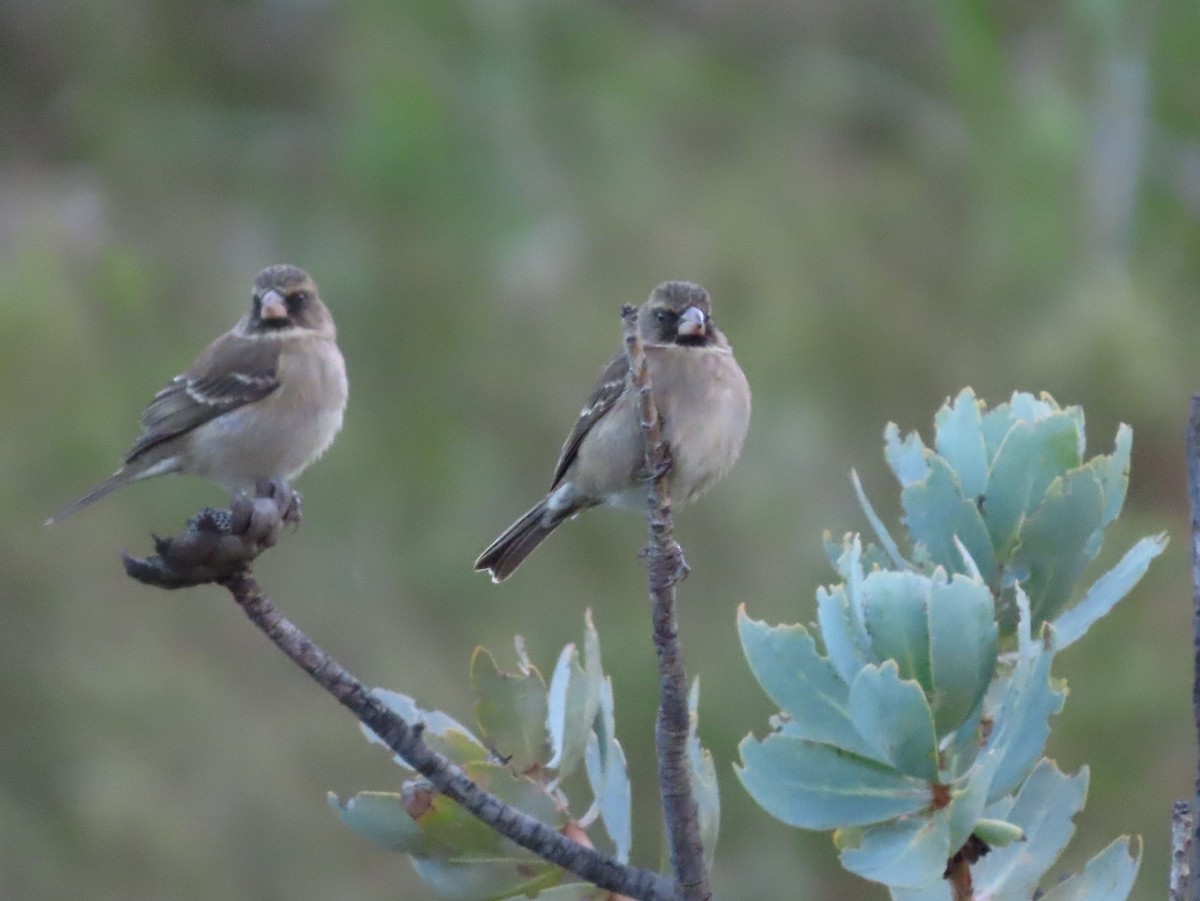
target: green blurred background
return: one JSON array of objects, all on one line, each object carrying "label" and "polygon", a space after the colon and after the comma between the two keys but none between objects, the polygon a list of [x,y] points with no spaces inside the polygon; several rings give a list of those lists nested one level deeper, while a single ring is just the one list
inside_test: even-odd
[{"label": "green blurred background", "polygon": [[734,606],[771,621],[811,619],[815,586],[833,579],[820,551],[821,530],[864,529],[847,474],[856,466],[881,512],[896,516],[895,487],[882,462],[880,436],[888,419],[928,432],[935,407],[967,383],[995,404],[1019,387],[1086,407],[1093,453],[1107,450],[1120,420],[1136,429],[1130,501],[1100,561],[1106,567],[1139,535],[1168,528],[1175,543],[1129,600],[1057,664],[1073,688],[1049,749],[1065,770],[1092,765],[1092,795],[1062,869],[1072,869],[1121,832],[1141,833],[1148,846],[1136,899],[1165,898],[1169,802],[1190,793],[1195,753],[1189,706],[1189,588],[1182,436],[1200,326],[1200,8],[1192,0],[1035,2],[762,0],[227,2],[0,2],[0,499],[0,898],[381,899],[428,896],[405,863],[348,833],[325,806],[324,792],[395,787],[400,773],[343,712],[274,651],[216,588],[164,595],[126,580],[117,557],[222,495],[194,479],[137,485],[48,532],[40,520],[114,467],[150,394],[243,312],[255,272],[290,260],[312,271],[337,319],[353,385],[345,429],[333,451],[304,477],[305,525],[260,562],[260,579],[285,612],[360,676],[468,718],[467,662],[477,642],[511,662],[511,636],[519,631],[546,672],[592,606],[616,687],[619,733],[634,764],[638,862],[656,864],[660,848],[650,740],[656,689],[635,517],[598,511],[568,526],[501,588],[470,571],[475,554],[543,491],[561,441],[602,363],[619,345],[618,308],[670,277],[705,283],[756,393],[754,418],[741,465],[678,525],[694,573],[681,592],[682,632],[691,670],[703,676],[702,730],[721,771],[724,820],[714,884],[722,899],[882,897],[882,891],[840,874],[828,837],[789,830],[753,807],[729,769],[740,736],[764,728],[770,708],[739,658]]}]

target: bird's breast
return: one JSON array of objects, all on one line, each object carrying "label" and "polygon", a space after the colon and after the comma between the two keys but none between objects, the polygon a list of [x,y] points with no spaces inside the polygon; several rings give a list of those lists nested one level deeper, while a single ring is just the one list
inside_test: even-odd
[{"label": "bird's breast", "polygon": [[189,446],[190,470],[233,489],[251,490],[259,480],[281,477],[292,480],[329,448],[341,427],[348,394],[348,384],[342,357],[332,340],[322,345],[289,343],[280,354],[277,373],[280,387],[263,399],[217,417],[194,431]]},{"label": "bird's breast", "polygon": [[676,504],[692,502],[730,469],[739,457],[749,425],[750,409],[750,390],[742,370],[730,352],[721,349],[671,348],[671,356],[649,356],[650,374],[664,427],[664,435],[673,456],[671,492]]}]

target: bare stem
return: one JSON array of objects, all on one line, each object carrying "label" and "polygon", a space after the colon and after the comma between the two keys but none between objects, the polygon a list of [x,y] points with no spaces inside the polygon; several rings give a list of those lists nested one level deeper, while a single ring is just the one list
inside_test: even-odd
[{"label": "bare stem", "polygon": [[675,895],[668,880],[656,873],[620,864],[616,859],[569,839],[539,820],[511,807],[470,780],[456,764],[429,748],[422,738],[422,726],[409,724],[379,701],[352,675],[274,608],[249,572],[243,570],[221,580],[245,613],[281,650],[437,789],[501,834],[551,862],[604,889],[647,901],[671,901]]},{"label": "bare stem", "polygon": [[1177,801],[1172,804],[1171,827],[1171,844],[1172,852],[1169,879],[1169,901],[1185,901],[1190,880],[1190,862],[1193,823],[1191,809],[1187,801]]},{"label": "bare stem", "polygon": [[[1198,737],[1200,737],[1200,395],[1192,395],[1190,403],[1186,443],[1188,486],[1191,511],[1191,539],[1193,594],[1193,715]],[[1190,868],[1191,875],[1186,896],[1192,901],[1200,901],[1200,879],[1195,878],[1200,870],[1200,823],[1195,815],[1200,809],[1200,760],[1198,766],[1192,810],[1193,815]]]},{"label": "bare stem", "polygon": [[572,840],[541,821],[511,807],[470,780],[456,764],[431,749],[422,739],[422,723],[409,724],[378,700],[359,681],[274,608],[251,574],[249,563],[279,535],[287,500],[261,498],[236,500],[232,513],[205,512],[193,520],[184,534],[168,539],[156,539],[157,556],[143,560],[124,555],[128,574],[148,584],[168,588],[214,582],[226,587],[249,618],[272,642],[439,791],[499,833],[550,862],[607,891],[643,901],[676,901],[675,884],[662,874],[625,865],[610,856]]},{"label": "bare stem", "polygon": [[671,864],[682,901],[710,901],[712,895],[699,832],[698,808],[692,786],[686,750],[689,731],[688,688],[675,612],[675,585],[688,571],[681,549],[674,538],[667,476],[671,463],[662,435],[642,342],[637,330],[637,309],[628,305],[622,308],[625,349],[629,365],[630,388],[637,392],[645,451],[645,470],[653,477],[648,500],[648,544],[646,556],[654,642],[660,670],[660,704],[656,727],[658,771]]}]

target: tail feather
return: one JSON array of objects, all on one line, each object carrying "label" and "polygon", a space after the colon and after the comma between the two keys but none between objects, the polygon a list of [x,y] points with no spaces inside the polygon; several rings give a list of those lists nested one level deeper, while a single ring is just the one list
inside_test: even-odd
[{"label": "tail feather", "polygon": [[92,487],[80,497],[64,506],[44,521],[44,525],[48,527],[74,514],[84,507],[98,500],[119,488],[131,482],[147,477],[151,472],[144,470],[140,471],[123,468],[101,482]]},{"label": "tail feather", "polygon": [[475,571],[489,571],[493,582],[499,583],[512,574],[538,545],[548,537],[569,514],[552,518],[548,517],[547,499],[543,499],[504,531],[475,561],[474,567]]}]

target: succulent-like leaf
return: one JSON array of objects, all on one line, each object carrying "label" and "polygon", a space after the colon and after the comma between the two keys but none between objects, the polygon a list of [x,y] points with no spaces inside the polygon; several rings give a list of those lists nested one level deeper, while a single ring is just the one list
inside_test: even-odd
[{"label": "succulent-like leaf", "polygon": [[998,634],[993,596],[986,584],[957,575],[949,579],[935,572],[931,585],[928,616],[929,620],[930,667],[932,688],[929,694],[937,734],[941,736],[959,727],[980,702],[994,673],[997,652]]},{"label": "succulent-like leaf", "polygon": [[972,868],[977,891],[984,896],[1012,901],[1028,899],[1066,846],[1074,832],[1073,817],[1082,809],[1087,793],[1088,773],[1086,766],[1075,776],[1064,775],[1052,761],[1043,758],[1025,781],[1002,819],[1022,829],[1026,840],[1003,848],[996,848]]},{"label": "succulent-like leaf", "polygon": [[1053,621],[1059,648],[1064,648],[1078,640],[1092,624],[1109,612],[1140,580],[1147,570],[1152,560],[1164,551],[1168,543],[1165,532],[1158,535],[1142,538],[1128,551],[1116,565],[1094,582],[1081,600]]},{"label": "succulent-like leaf", "polygon": [[820,587],[816,591],[818,622],[823,643],[830,662],[843,682],[848,685],[864,664],[877,661],[870,648],[865,631],[856,623],[847,592],[843,586],[837,585],[830,588]]},{"label": "succulent-like leaf", "polygon": [[605,829],[615,846],[615,855],[619,861],[627,863],[632,843],[632,830],[631,813],[632,797],[625,756],[619,742],[613,738],[602,754],[598,736],[594,731],[589,737],[585,758],[588,779],[597,802]]},{"label": "succulent-like leaf", "polygon": [[865,620],[873,652],[877,660],[895,660],[903,678],[916,680],[927,693],[932,690],[927,614],[930,585],[928,577],[913,572],[875,571],[865,578],[863,588],[865,599]]},{"label": "succulent-like leaf", "polygon": [[593,885],[584,883],[572,883],[567,885],[560,885],[541,891],[537,896],[537,901],[611,901],[612,896],[606,890],[600,889]]},{"label": "succulent-like leaf", "polygon": [[463,901],[489,901],[538,895],[541,890],[555,885],[565,875],[562,870],[537,858],[518,861],[484,861],[464,863],[439,859],[414,857],[412,861],[415,871],[440,897]]},{"label": "succulent-like leaf", "polygon": [[802,625],[770,627],[746,616],[743,605],[738,611],[738,627],[744,653],[752,671],[766,694],[792,719],[791,734],[817,742],[834,745],[866,757],[875,757],[877,752],[857,731],[849,711],[849,687],[838,675],[829,659],[818,654],[813,638]]},{"label": "succulent-like leaf", "polygon": [[1082,872],[1056,885],[1043,895],[1041,901],[1121,901],[1128,897],[1140,866],[1142,851],[1142,841],[1140,837],[1125,836],[1117,839],[1087,863]]},{"label": "succulent-like leaf", "polygon": [[851,474],[852,483],[861,507],[878,540],[896,568],[902,569],[910,567],[908,563],[902,556],[896,543],[868,499],[856,471],[852,469]]},{"label": "succulent-like leaf", "polygon": [[948,808],[949,813],[950,847],[955,850],[962,847],[973,832],[985,809],[989,792],[1000,758],[996,753],[983,753],[963,781],[952,790],[952,799]]},{"label": "succulent-like leaf", "polygon": [[927,478],[903,488],[901,499],[905,512],[905,523],[913,540],[924,546],[932,563],[943,566],[952,571],[965,571],[955,539],[965,546],[985,580],[990,580],[996,572],[997,563],[989,534],[976,500],[965,496],[956,474],[945,459],[935,455],[930,458]]},{"label": "succulent-like leaf", "polygon": [[693,681],[689,696],[689,720],[688,759],[693,791],[698,805],[698,825],[706,862],[711,869],[720,828],[720,801],[716,769],[711,753],[700,745],[698,731],[699,677]]},{"label": "succulent-like leaf", "polygon": [[973,834],[992,849],[1004,848],[1016,842],[1023,842],[1027,840],[1027,834],[1021,827],[1004,820],[981,818],[975,824]]},{"label": "succulent-like leaf", "polygon": [[[426,711],[417,706],[410,696],[385,689],[371,689],[370,694],[411,726],[420,725],[424,726],[423,739],[429,747],[460,764],[488,760],[489,750],[469,729],[442,711]],[[387,747],[370,729],[360,723],[360,729],[370,742]],[[411,767],[397,755],[393,755],[394,762],[411,772]]]},{"label": "succulent-like leaf", "polygon": [[424,853],[426,847],[424,833],[406,811],[400,794],[391,792],[360,792],[343,802],[331,791],[327,796],[328,803],[348,828],[380,847],[389,850],[412,854]]},{"label": "succulent-like leaf", "polygon": [[868,665],[862,669],[849,689],[849,708],[851,718],[858,733],[867,741],[873,752],[870,756],[883,761],[902,773],[932,782],[938,778],[937,746],[932,714],[920,685],[914,681],[901,679],[895,661],[887,660],[880,666]]},{"label": "succulent-like leaf", "polygon": [[1055,650],[1053,627],[1044,624],[1040,646],[1027,653],[1022,651],[1006,689],[1005,695],[995,719],[995,726],[986,747],[1001,756],[989,795],[989,802],[1015,790],[1033,767],[1041,755],[1049,732],[1049,717],[1061,711],[1067,691],[1055,685],[1049,673]]},{"label": "succulent-like leaf", "polygon": [[893,422],[889,422],[884,431],[885,459],[903,488],[923,481],[928,473],[928,459],[930,454],[917,432],[912,431],[901,440],[899,427]]},{"label": "succulent-like leaf", "polygon": [[951,402],[943,406],[935,416],[935,450],[955,474],[963,497],[974,503],[985,494],[988,480],[989,460],[982,430],[981,405],[971,388],[967,387]]},{"label": "succulent-like leaf", "polygon": [[774,734],[759,742],[750,735],[739,744],[741,766],[735,765],[735,770],[744,787],[764,810],[787,824],[813,830],[877,823],[924,809],[931,803],[931,791],[928,782],[903,775],[888,767],[827,746],[780,734]]},{"label": "succulent-like leaf", "polygon": [[545,684],[537,669],[524,662],[519,673],[504,672],[499,669],[490,653],[477,647],[471,661],[471,680],[476,698],[476,716],[486,739],[497,752],[507,758],[510,766],[517,772],[525,772],[545,762],[548,756],[547,715],[547,693]]},{"label": "succulent-like leaf", "polygon": [[941,878],[950,854],[948,812],[943,810],[930,817],[911,817],[868,827],[863,830],[858,846],[841,851],[840,860],[846,869],[866,879],[897,887],[919,887],[937,883]]},{"label": "succulent-like leaf", "polygon": [[1038,507],[1052,481],[1065,471],[1078,467],[1080,463],[1079,436],[1075,419],[1063,412],[1037,421],[1019,421],[1014,424],[998,448],[993,461],[982,511],[997,556],[1003,561],[1009,554],[1017,541],[1022,521]]},{"label": "succulent-like leaf", "polygon": [[560,777],[566,777],[582,762],[598,704],[598,686],[593,689],[587,674],[580,664],[577,649],[570,643],[561,652],[553,673],[547,695],[547,716],[546,729],[549,736],[552,756],[546,767],[557,770]]},{"label": "succulent-like leaf", "polygon": [[1013,557],[1013,567],[1029,573],[1024,585],[1030,599],[1034,627],[1058,614],[1067,603],[1072,589],[1091,559],[1087,552],[1091,537],[1100,528],[1104,510],[1104,496],[1096,471],[1091,465],[1072,470],[1051,483],[1039,508],[1029,516],[1021,529],[1021,542]]}]

